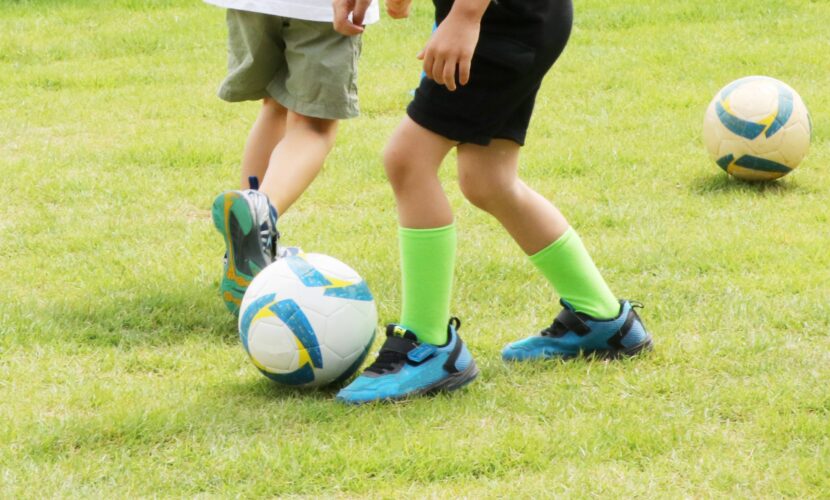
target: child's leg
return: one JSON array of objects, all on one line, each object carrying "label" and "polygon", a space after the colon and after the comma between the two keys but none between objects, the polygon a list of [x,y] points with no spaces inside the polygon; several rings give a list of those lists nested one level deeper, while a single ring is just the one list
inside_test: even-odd
[{"label": "child's leg", "polygon": [[266,97],[262,103],[262,107],[249,133],[243,153],[241,176],[241,190],[250,188],[249,177],[253,176],[261,180],[265,174],[273,150],[283,137],[285,130],[288,110],[272,98]]},{"label": "child's leg", "polygon": [[450,225],[454,221],[450,205],[437,174],[443,160],[455,143],[420,126],[406,116],[402,122],[393,133],[384,151],[383,160],[386,173],[395,195],[399,217],[399,222],[402,227],[417,228],[432,228]]},{"label": "child's leg", "polygon": [[[287,110],[274,100],[266,98],[259,116],[252,129],[245,150],[242,172],[243,191],[229,191],[222,193],[213,201],[212,214],[215,226],[225,239],[226,253],[223,278],[220,289],[228,309],[238,314],[241,299],[254,276],[272,262],[276,256],[278,234],[276,228],[277,214],[282,214],[302,193],[316,176],[333,144],[338,121],[310,118]],[[262,179],[260,191],[246,191],[249,174]],[[262,239],[263,226],[268,230],[268,238]]]},{"label": "child's leg", "polygon": [[456,236],[451,207],[440,183],[437,173],[443,159],[455,143],[423,128],[406,117],[393,134],[384,153],[384,165],[396,197],[400,226],[399,233],[403,291],[401,325],[415,332],[419,340],[435,345],[443,345],[447,339],[447,325],[455,255]]},{"label": "child's leg", "polygon": [[384,165],[395,194],[399,211],[403,288],[402,314],[400,325],[387,325],[387,338],[373,363],[357,378],[337,395],[338,400],[350,403],[362,403],[380,400],[391,400],[438,391],[451,391],[465,386],[477,378],[478,370],[469,351],[457,333],[461,321],[449,318],[449,306],[455,251],[455,231],[450,204],[440,184],[437,173],[443,159],[456,143],[427,130],[406,117],[393,134],[384,153]]},{"label": "child's leg", "polygon": [[259,190],[266,194],[280,216],[291,206],[308,187],[320,171],[327,156],[334,145],[338,121],[333,119],[324,119],[305,116],[288,110],[285,133],[271,153],[266,171]]},{"label": "child's leg", "polygon": [[577,310],[596,318],[610,318],[618,316],[620,304],[610,290],[597,269],[579,238],[556,207],[520,180],[517,175],[520,146],[513,141],[503,140],[493,140],[489,146],[462,144],[458,148],[459,181],[463,193],[471,203],[494,216],[502,225],[553,285],[559,295]]}]

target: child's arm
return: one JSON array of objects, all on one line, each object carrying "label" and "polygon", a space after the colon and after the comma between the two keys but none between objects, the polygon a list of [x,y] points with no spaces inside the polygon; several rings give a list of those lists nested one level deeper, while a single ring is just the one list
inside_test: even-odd
[{"label": "child's arm", "polygon": [[423,50],[418,54],[418,58],[424,61],[423,68],[427,76],[451,91],[456,89],[456,72],[458,76],[458,84],[463,85],[469,82],[471,61],[479,36],[481,19],[491,0],[456,0],[449,14],[440,24]]}]

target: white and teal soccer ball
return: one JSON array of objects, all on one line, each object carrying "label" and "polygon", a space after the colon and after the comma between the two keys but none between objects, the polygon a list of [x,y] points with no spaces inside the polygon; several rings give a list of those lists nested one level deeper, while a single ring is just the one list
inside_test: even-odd
[{"label": "white and teal soccer ball", "polygon": [[773,78],[761,76],[751,76],[734,81],[719,91],[710,104],[705,114],[703,135],[705,145],[711,158],[727,173],[739,178],[752,181],[769,180],[784,176],[797,167],[806,155],[810,145],[812,128],[808,110],[798,93],[786,84]]},{"label": "white and teal soccer ball", "polygon": [[255,276],[243,298],[239,318],[239,332],[242,343],[254,365],[267,377],[279,383],[294,386],[314,387],[345,381],[359,368],[372,344],[376,332],[377,314],[374,300],[366,283],[352,268],[332,257],[320,254],[300,254],[282,257]]}]

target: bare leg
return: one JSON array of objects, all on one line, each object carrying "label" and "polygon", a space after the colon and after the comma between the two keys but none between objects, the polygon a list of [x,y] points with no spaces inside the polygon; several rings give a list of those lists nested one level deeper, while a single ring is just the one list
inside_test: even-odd
[{"label": "bare leg", "polygon": [[243,154],[240,185],[242,189],[249,189],[249,176],[254,176],[261,180],[265,174],[272,151],[282,138],[285,132],[287,109],[271,98],[264,98],[261,110],[250,131],[244,149]]},{"label": "bare leg", "polygon": [[286,129],[283,137],[272,151],[266,172],[259,189],[267,195],[281,216],[299,197],[311,183],[320,171],[327,156],[334,144],[338,122],[335,120],[307,117],[288,110]]},{"label": "bare leg", "polygon": [[407,228],[420,229],[440,227],[452,224],[453,217],[450,205],[441,185],[437,174],[443,159],[456,143],[425,129],[406,116],[390,138],[384,153],[384,161],[385,169],[396,198],[400,225]]},{"label": "bare leg", "polygon": [[556,207],[521,181],[517,176],[519,147],[515,142],[504,140],[493,140],[489,146],[462,145],[458,147],[459,177],[462,191],[473,204],[496,217],[553,286],[559,295],[577,310],[596,318],[615,318],[620,310],[620,304],[605,282],[575,231],[569,231],[568,223]]},{"label": "bare leg", "polygon": [[420,341],[441,346],[447,342],[447,322],[449,314],[456,247],[456,234],[451,207],[438,177],[438,171],[444,158],[455,143],[423,128],[406,117],[393,134],[384,153],[384,165],[396,198],[400,224],[399,235],[402,278],[402,299],[401,324],[415,333]]},{"label": "bare leg", "polygon": [[513,141],[496,139],[488,146],[464,144],[458,146],[458,159],[459,181],[462,192],[472,204],[494,216],[505,228],[526,254],[533,255],[548,246],[562,235],[570,226],[559,210],[550,202],[519,179],[517,174],[520,146]]}]

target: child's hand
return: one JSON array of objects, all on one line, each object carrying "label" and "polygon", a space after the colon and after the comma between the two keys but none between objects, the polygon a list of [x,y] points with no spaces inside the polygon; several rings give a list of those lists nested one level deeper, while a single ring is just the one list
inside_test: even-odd
[{"label": "child's hand", "polygon": [[394,19],[401,19],[409,17],[411,2],[413,0],[385,0],[386,7],[388,15]]},{"label": "child's hand", "polygon": [[423,70],[430,79],[452,91],[456,90],[456,73],[459,85],[466,85],[470,77],[471,60],[478,41],[480,29],[479,19],[456,15],[451,12],[437,28],[423,50],[418,54],[417,58],[424,61]]},{"label": "child's hand", "polygon": [[363,22],[366,12],[370,5],[372,0],[333,0],[334,17],[333,22],[334,30],[342,34],[350,36],[360,34],[364,31]]}]

